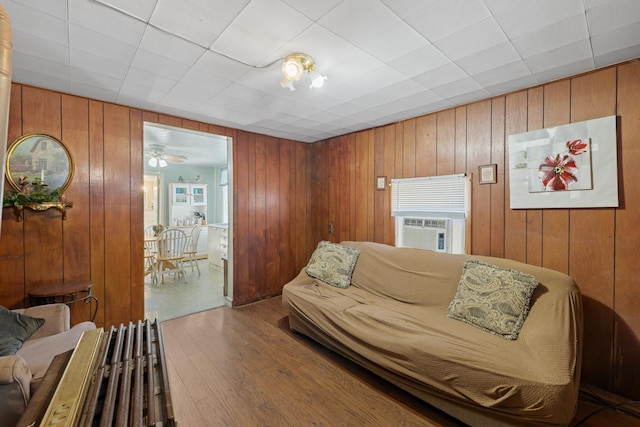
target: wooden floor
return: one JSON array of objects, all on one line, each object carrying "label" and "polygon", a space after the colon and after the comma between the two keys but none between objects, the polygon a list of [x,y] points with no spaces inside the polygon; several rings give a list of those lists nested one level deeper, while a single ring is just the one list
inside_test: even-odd
[{"label": "wooden floor", "polygon": [[[433,408],[365,370],[300,335],[290,332],[286,309],[282,306],[280,297],[234,309],[223,307],[163,322],[162,327],[174,406],[179,427],[220,426],[230,427],[260,426],[465,426],[453,418]],[[640,426],[640,419],[609,409],[588,419],[580,426]],[[577,415],[572,425],[603,405],[581,401]]]}]

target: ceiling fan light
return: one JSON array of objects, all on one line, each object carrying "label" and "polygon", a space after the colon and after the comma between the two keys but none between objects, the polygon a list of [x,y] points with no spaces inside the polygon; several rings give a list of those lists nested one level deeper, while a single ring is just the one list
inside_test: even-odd
[{"label": "ceiling fan light", "polygon": [[154,157],[151,157],[148,162],[148,163],[150,167],[157,167],[158,163],[158,159]]},{"label": "ceiling fan light", "polygon": [[318,70],[314,68],[309,73],[309,75],[311,82],[310,88],[321,88],[324,84],[324,83],[327,79],[327,77],[322,75]]},{"label": "ceiling fan light", "polygon": [[291,91],[295,91],[295,88],[293,84],[293,80],[291,80],[283,79],[280,83],[283,88],[287,88],[291,90]]},{"label": "ceiling fan light", "polygon": [[158,162],[158,165],[162,168],[166,167],[168,165],[166,161],[164,159],[160,159]]}]

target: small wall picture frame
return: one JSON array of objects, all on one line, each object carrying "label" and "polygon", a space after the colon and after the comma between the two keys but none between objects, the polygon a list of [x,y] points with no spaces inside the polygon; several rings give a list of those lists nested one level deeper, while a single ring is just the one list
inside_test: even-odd
[{"label": "small wall picture frame", "polygon": [[490,164],[488,165],[482,165],[478,167],[479,184],[492,184],[497,182],[497,164]]},{"label": "small wall picture frame", "polygon": [[382,191],[386,190],[386,176],[377,176],[376,179],[376,190],[378,191]]}]

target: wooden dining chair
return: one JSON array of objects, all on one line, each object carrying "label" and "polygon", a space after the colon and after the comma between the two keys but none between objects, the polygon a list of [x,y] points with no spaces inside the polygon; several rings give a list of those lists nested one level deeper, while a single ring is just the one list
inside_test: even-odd
[{"label": "wooden dining chair", "polygon": [[161,276],[162,283],[164,283],[164,275],[171,272],[178,280],[181,276],[187,284],[186,275],[184,271],[183,264],[184,253],[189,239],[185,232],[176,228],[169,228],[160,233],[157,239],[156,267],[157,274]]},{"label": "wooden dining chair", "polygon": [[189,241],[187,245],[187,249],[185,251],[185,261],[191,268],[192,274],[194,271],[194,265],[198,272],[199,277],[201,275],[200,271],[199,266],[197,262],[197,244],[199,239],[201,228],[200,230],[200,225],[194,225],[189,236]]},{"label": "wooden dining chair", "polygon": [[153,226],[149,226],[144,229],[144,253],[145,271],[144,275],[146,276],[150,274],[152,279],[153,284],[157,282],[156,261],[157,244],[157,240],[154,235]]}]

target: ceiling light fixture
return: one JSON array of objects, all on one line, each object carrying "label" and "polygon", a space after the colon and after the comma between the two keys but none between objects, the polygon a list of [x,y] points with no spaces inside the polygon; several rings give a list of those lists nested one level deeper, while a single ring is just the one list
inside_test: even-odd
[{"label": "ceiling light fixture", "polygon": [[309,55],[302,53],[293,53],[284,58],[282,65],[282,70],[283,78],[280,85],[284,88],[289,88],[291,91],[296,90],[292,82],[300,80],[305,71],[309,74],[311,82],[310,88],[319,88],[323,86],[328,77],[321,75],[313,59]]},{"label": "ceiling light fixture", "polygon": [[169,165],[167,163],[163,158],[159,157],[150,157],[148,161],[148,165],[155,168],[156,167],[157,167],[163,168]]}]

